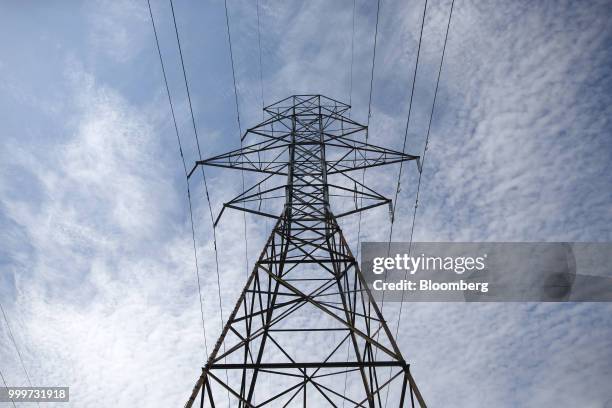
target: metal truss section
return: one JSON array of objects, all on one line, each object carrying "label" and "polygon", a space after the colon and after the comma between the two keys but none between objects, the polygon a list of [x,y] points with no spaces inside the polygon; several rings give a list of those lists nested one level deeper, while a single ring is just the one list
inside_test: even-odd
[{"label": "metal truss section", "polygon": [[[390,200],[359,182],[347,173],[357,170],[413,160],[419,165],[419,157],[363,142],[356,139],[363,139],[368,128],[345,116],[350,106],[322,95],[295,95],[264,108],[270,118],[246,131],[243,140],[248,137],[263,140],[226,153],[196,162],[189,175],[190,177],[200,165],[235,169],[266,174],[265,178],[225,204],[217,219],[217,224],[226,207],[276,219],[280,215],[276,212],[262,211],[262,202],[284,200],[288,195],[287,177],[294,179],[299,187],[309,183],[312,188],[321,189],[321,183],[327,184],[326,190],[334,200],[347,200],[354,204],[351,210],[345,209],[335,216],[339,218],[382,205],[389,205],[390,213],[394,212]],[[327,176],[339,175],[337,182],[329,183]],[[285,179],[273,185],[279,179],[274,176],[281,176]],[[321,150],[316,146],[325,146]]]},{"label": "metal truss section", "polygon": [[[268,106],[269,119],[246,133],[255,133],[267,140],[224,155],[201,161],[196,164],[250,170],[268,174],[265,179],[223,206],[276,218],[276,224],[195,386],[186,406],[191,407],[198,400],[200,407],[263,407],[313,406],[352,407],[426,407],[424,401],[411,375],[409,368],[364,280],[358,264],[350,250],[330,206],[330,197],[338,192],[350,193],[355,202],[367,202],[342,216],[384,204],[391,204],[389,200],[344,174],[348,170],[417,159],[417,157],[351,140],[346,135],[367,131],[365,127],[343,116],[350,106],[319,95],[297,95]],[[280,215],[269,214],[261,210],[247,209],[246,205],[278,194],[284,198],[284,204]],[[262,183],[279,174],[287,177],[284,185],[265,189]],[[349,179],[348,183],[329,184],[328,177],[333,173]],[[272,160],[264,161],[256,154],[279,150]],[[348,152],[333,156],[335,147]]]},{"label": "metal truss section", "polygon": [[[191,171],[190,176],[198,165],[205,165],[232,168],[263,173],[288,176],[288,155],[291,146],[295,144],[293,137],[294,132],[316,135],[316,143],[324,142],[326,149],[326,174],[346,173],[351,171],[409,160],[418,160],[418,156],[410,155],[357,140],[367,132],[367,127],[358,123],[343,115],[350,107],[345,104],[320,95],[299,95],[288,98],[264,109],[271,116],[265,121],[245,132],[243,140],[250,136],[260,136],[266,140],[239,149],[198,162]],[[305,138],[297,143],[313,143],[311,139]],[[263,151],[271,158],[265,161],[261,159]]]}]

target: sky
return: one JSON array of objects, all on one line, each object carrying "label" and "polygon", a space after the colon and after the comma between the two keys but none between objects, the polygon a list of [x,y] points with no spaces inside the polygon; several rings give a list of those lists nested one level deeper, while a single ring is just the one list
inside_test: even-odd
[{"label": "sky", "polygon": [[[205,352],[185,183],[146,1],[24,2],[4,0],[0,18],[0,298],[33,385],[71,386],[71,407],[183,406],[198,376]],[[612,238],[612,36],[611,1],[482,1],[456,0],[424,169],[414,239],[425,241],[550,241],[609,242]],[[405,304],[397,341],[428,404],[433,407],[612,407],[612,305],[590,303],[424,304]],[[295,93],[321,94],[352,103],[351,118],[367,123],[376,2],[356,0],[354,38],[352,34],[352,1],[260,1],[262,61],[259,65],[256,1],[230,0],[228,4],[242,130],[262,119],[262,100],[267,105]],[[196,123],[205,157],[240,146],[223,1],[175,1],[175,7]],[[375,144],[402,149],[423,1],[381,1],[369,138]],[[422,154],[450,2],[431,0],[428,4],[407,145],[408,153]],[[197,153],[168,1],[151,1],[187,163],[195,162]],[[214,344],[221,330],[210,218],[199,182],[192,189],[207,345]],[[246,277],[243,219],[238,213],[226,213],[218,229],[222,307],[231,310]],[[396,241],[409,240],[417,176],[416,166],[405,166],[394,232]],[[5,322],[0,325],[0,369],[9,385],[28,384]],[[240,173],[217,170],[207,173],[214,211],[241,189]],[[364,214],[361,241],[385,241],[390,227],[387,210],[382,208]],[[247,219],[248,265],[252,265],[266,238],[267,223],[250,215]],[[367,184],[386,196],[393,196],[398,167],[368,171]],[[357,246],[357,216],[341,221],[351,247]],[[391,327],[398,325],[398,304],[387,304],[384,313]],[[351,82],[351,39],[354,50]]]}]

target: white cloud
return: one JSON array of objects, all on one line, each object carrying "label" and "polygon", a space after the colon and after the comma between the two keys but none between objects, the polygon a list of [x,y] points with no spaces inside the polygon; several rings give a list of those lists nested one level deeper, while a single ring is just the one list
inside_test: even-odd
[{"label": "white cloud", "polygon": [[[29,369],[36,384],[72,385],[73,406],[182,405],[196,378],[203,359],[200,316],[182,179],[163,92],[143,107],[85,71],[78,62],[72,62],[66,96],[72,112],[55,143],[22,146],[14,139],[6,142],[13,154],[2,153],[3,166],[14,170],[0,177],[3,216],[9,221],[3,240],[11,250],[7,281],[17,292],[7,303]],[[551,239],[610,239],[609,146],[609,95],[596,85],[607,84],[605,41],[609,32],[602,4],[584,6],[495,4],[457,2],[425,172],[416,239],[530,240]],[[609,305],[508,305],[406,304],[398,341],[430,406],[605,406],[612,398],[605,384],[611,376]],[[269,57],[264,84],[268,102],[293,90],[319,92],[343,98],[348,94],[350,7],[342,3],[305,3],[300,6],[263,2],[264,51]],[[401,147],[421,4],[383,1],[371,133],[373,143]],[[94,50],[129,65],[145,41],[152,46],[150,29],[139,5],[99,3],[92,15],[91,40]],[[417,153],[422,147],[449,2],[431,4],[408,151]],[[198,242],[209,348],[219,333],[220,320],[208,215],[199,182],[194,180]],[[241,245],[242,216],[225,214],[219,232],[224,313],[228,316],[246,275]],[[353,117],[366,121],[373,27],[373,4],[359,3],[357,20]],[[259,89],[255,42],[253,2],[232,6],[238,70],[241,89]],[[408,239],[416,176],[415,166],[406,166],[395,239]],[[215,205],[239,191],[239,175],[209,172]],[[12,384],[24,381],[5,331],[1,330],[1,368]],[[365,238],[386,240],[388,223],[386,208],[364,217]],[[244,92],[240,103],[249,126],[260,117],[258,92]],[[386,195],[392,195],[396,172],[373,170],[367,179]],[[263,222],[248,220],[251,265],[263,244]],[[205,151],[237,145],[235,133],[208,141]],[[342,221],[353,248],[356,244],[356,218]],[[394,329],[398,305],[385,305],[385,315]],[[200,134],[226,135],[228,129],[207,129]],[[160,76],[153,53],[150,76]],[[29,174],[27,186],[12,174]]]},{"label": "white cloud", "polygon": [[126,0],[116,1],[98,0],[90,4],[86,12],[91,23],[90,44],[119,63],[127,63],[135,57],[135,50],[142,47],[142,42],[148,40],[148,31],[146,26],[148,15],[145,2],[135,2]]}]

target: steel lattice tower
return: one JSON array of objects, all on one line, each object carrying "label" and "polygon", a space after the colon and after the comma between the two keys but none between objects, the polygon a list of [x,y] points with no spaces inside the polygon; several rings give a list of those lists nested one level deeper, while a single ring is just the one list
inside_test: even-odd
[{"label": "steel lattice tower", "polygon": [[[388,204],[392,213],[391,201],[346,174],[360,169],[418,159],[414,156],[358,141],[368,128],[345,116],[351,106],[320,95],[295,95],[264,108],[269,119],[246,131],[243,140],[249,135],[263,141],[196,163],[190,175],[201,165],[238,169],[267,174],[264,179],[225,204],[219,218],[226,207],[275,219],[275,225],[206,364],[186,405],[190,408],[199,396],[200,406],[224,406],[229,402],[236,407],[289,406],[383,407],[425,406],[409,368],[364,280],[357,261],[349,249],[336,218]],[[331,212],[330,199],[349,196],[352,208],[336,215]],[[280,216],[264,209],[261,203],[276,198],[285,199]],[[268,186],[277,175],[287,179],[282,186]],[[339,184],[332,184],[329,179],[338,175]]]}]

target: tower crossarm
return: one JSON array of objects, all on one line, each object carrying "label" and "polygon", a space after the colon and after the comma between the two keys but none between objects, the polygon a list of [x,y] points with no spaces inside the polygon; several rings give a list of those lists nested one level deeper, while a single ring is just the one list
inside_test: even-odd
[{"label": "tower crossarm", "polygon": [[[189,175],[193,174],[198,166],[206,166],[227,168],[276,175],[288,175],[288,160],[287,156],[291,143],[287,143],[282,139],[274,141],[267,141],[251,145],[206,159],[196,162]],[[326,149],[333,154],[334,158],[326,160],[327,174],[330,175],[403,162],[416,160],[419,165],[419,156],[403,153],[386,148],[342,137],[335,137],[325,142]],[[295,144],[308,145],[312,142],[302,142]],[[264,154],[270,158],[263,159]]]}]

